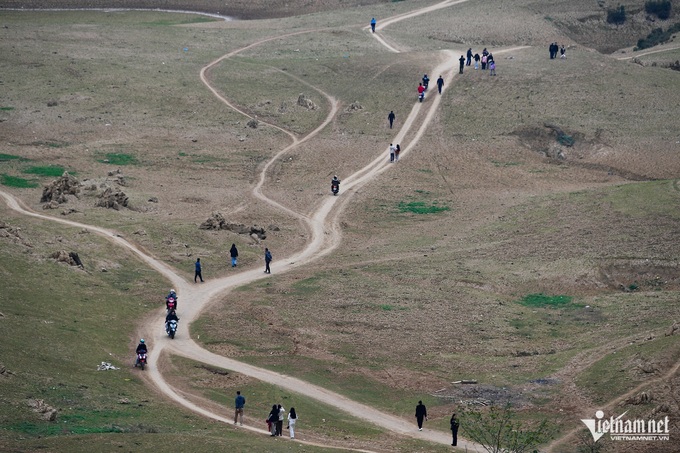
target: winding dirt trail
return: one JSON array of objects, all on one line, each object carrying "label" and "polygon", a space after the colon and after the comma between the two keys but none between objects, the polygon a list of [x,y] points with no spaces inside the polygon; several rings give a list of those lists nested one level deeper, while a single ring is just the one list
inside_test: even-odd
[{"label": "winding dirt trail", "polygon": [[[181,306],[181,328],[178,336],[171,342],[164,333],[164,310],[160,309],[148,318],[138,333],[149,339],[150,348],[149,363],[145,376],[157,390],[180,405],[206,417],[230,424],[230,419],[196,404],[185,397],[165,380],[159,366],[160,359],[168,354],[180,355],[214,366],[232,370],[318,400],[392,432],[409,437],[450,445],[450,434],[437,431],[417,431],[413,422],[380,411],[320,387],[289,376],[249,365],[207,351],[183,333],[209,303],[224,295],[234,288],[269,276],[256,269],[242,272],[197,285],[189,283],[176,273],[172,268],[114,232],[106,229],[36,213],[10,194],[0,190],[0,195],[11,209],[26,215],[79,228],[85,228],[129,250],[171,282],[181,299],[192,300]],[[332,121],[338,110],[338,101],[318,88],[312,87],[328,99],[330,108],[325,120],[313,131],[301,138],[278,126],[260,121],[290,136],[291,143],[276,154],[262,169],[259,180],[252,193],[259,199],[303,221],[311,232],[311,239],[301,251],[276,261],[276,273],[282,273],[301,265],[306,265],[330,253],[341,243],[341,232],[338,225],[342,207],[348,203],[353,192],[389,168],[387,149],[373,161],[344,180],[342,197],[329,197],[310,215],[301,214],[266,197],[262,192],[270,166],[282,155],[317,135]],[[409,143],[404,146],[401,154],[405,156],[421,137],[432,120],[440,102],[440,96],[430,94],[431,101],[423,103],[414,102],[414,106],[393,141],[403,142],[417,119],[424,114],[425,118]],[[300,34],[316,32],[323,29],[303,31],[267,38],[228,53],[206,65],[200,72],[200,79],[216,98],[230,108],[248,117],[247,113],[235,106],[210,84],[207,72],[223,61],[253,47]],[[467,0],[447,1],[384,20],[380,28],[408,18],[460,3]],[[441,63],[431,72],[445,75],[445,88],[449,86],[453,76],[454,59],[452,51],[443,51]],[[477,452],[476,445],[460,439],[458,447]],[[245,424],[242,428],[264,434],[267,431]],[[400,51],[375,36],[387,49],[394,52]],[[300,442],[317,446],[312,442]]]}]

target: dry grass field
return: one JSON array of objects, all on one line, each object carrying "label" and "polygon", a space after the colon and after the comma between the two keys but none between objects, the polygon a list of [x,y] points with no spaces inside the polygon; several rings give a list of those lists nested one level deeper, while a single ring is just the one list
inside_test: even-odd
[{"label": "dry grass field", "polygon": [[[399,53],[390,53],[364,29],[372,15],[380,19],[431,5],[434,1],[372,2],[290,2],[270,10],[260,2],[234,2],[228,12],[205,0],[205,11],[258,19],[226,21],[179,13],[102,11],[0,11],[0,186],[35,211],[115,230],[191,279],[196,256],[202,258],[206,280],[231,274],[227,251],[233,242],[239,247],[239,270],[261,267],[264,246],[273,251],[272,276],[221,295],[191,327],[192,337],[213,352],[308,381],[408,420],[419,398],[428,404],[430,428],[446,431],[452,409],[510,401],[523,419],[547,418],[559,428],[558,438],[575,430],[598,409],[644,418],[671,416],[671,440],[680,435],[678,393],[679,333],[666,335],[680,318],[680,184],[680,74],[659,64],[677,60],[678,48],[671,41],[664,52],[641,55],[638,62],[616,59],[634,54],[630,47],[654,26],[646,21],[642,2],[625,3],[632,16],[628,26],[613,27],[604,22],[604,9],[595,2],[473,0],[399,22],[379,32]],[[19,324],[17,304],[48,298],[39,281],[49,276],[55,297],[78,308],[88,300],[72,293],[100,285],[122,302],[115,336],[117,361],[131,348],[136,324],[165,295],[165,283],[123,252],[76,232],[19,216],[0,203],[0,221],[21,229],[19,235],[0,234],[4,296],[0,294],[0,334],[5,323],[16,338],[0,357],[1,364],[27,379],[15,394],[16,378],[0,375],[0,400],[32,418],[22,401],[50,380],[43,365],[18,360],[20,344],[60,344],[60,330],[31,338],[32,324]],[[443,60],[443,49],[462,54],[469,48],[494,52],[498,76],[468,67],[448,83],[437,112],[417,144],[407,133],[402,159],[358,190],[342,191],[341,245],[324,258],[277,276],[277,264],[305,246],[311,234],[297,217],[311,215],[328,195],[331,175],[346,178],[383,154],[414,105],[417,82]],[[164,362],[169,377],[193,400],[212,407],[229,405],[236,388],[263,396],[249,406],[264,418],[268,402],[287,393],[238,373],[218,374],[173,356]],[[378,451],[439,451],[436,446],[396,437],[343,414],[332,428],[324,424],[334,409],[299,399],[307,415],[305,441]],[[71,435],[69,447],[58,447],[64,432],[50,432],[45,441],[11,423],[15,412],[1,410],[0,450],[78,451],[88,432]],[[208,433],[197,445],[206,451],[233,442],[245,451],[289,451],[293,446],[268,447],[252,434],[237,433],[225,441],[217,424],[174,416],[169,434],[178,436],[197,424]],[[72,172],[82,184],[81,194],[55,209],[43,209],[42,188],[56,178],[46,168]],[[282,155],[270,166],[261,193],[298,214],[282,211],[252,195],[262,167],[292,141],[283,129],[302,139],[325,120],[335,100],[339,111],[319,134]],[[266,228],[264,241],[231,231],[198,229],[216,211],[229,222]],[[674,452],[676,443],[603,441],[603,451],[617,452]],[[118,210],[93,207],[105,185],[124,191],[130,204]],[[56,249],[78,252],[90,267],[86,274],[57,264],[49,256]],[[208,69],[206,77],[219,94],[258,123],[219,101],[199,79],[200,70],[222,55],[258,43]],[[127,432],[122,445],[147,451],[154,447],[140,432]],[[567,46],[567,59],[549,60],[547,46],[554,41]],[[575,436],[551,447],[554,452],[578,452]],[[161,414],[171,405],[155,394],[150,405]],[[57,351],[67,354],[79,341],[70,337]],[[393,131],[386,124],[390,109],[398,115]],[[480,383],[467,387],[452,383],[466,378]],[[67,385],[83,378],[65,372]],[[302,93],[315,108],[298,105]],[[94,316],[88,332],[102,329]],[[95,346],[108,342],[99,332]],[[635,395],[653,395],[640,404]]]}]

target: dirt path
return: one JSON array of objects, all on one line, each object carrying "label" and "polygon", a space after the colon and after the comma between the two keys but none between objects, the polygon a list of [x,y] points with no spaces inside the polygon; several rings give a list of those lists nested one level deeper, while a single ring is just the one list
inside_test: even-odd
[{"label": "dirt path", "polygon": [[614,57],[618,60],[625,60],[632,59],[638,57],[656,53],[665,52],[680,49],[680,46],[674,45],[675,46],[670,46],[659,49],[644,51],[640,52],[640,51],[636,52],[634,55],[630,55],[621,57]]},{"label": "dirt path", "polygon": [[[145,376],[156,389],[172,400],[201,415],[227,423],[229,419],[195,404],[183,396],[164,379],[159,366],[160,358],[168,354],[177,354],[215,366],[232,370],[313,398],[398,434],[442,444],[450,445],[450,435],[444,432],[432,431],[417,431],[413,422],[380,411],[301,380],[239,362],[207,351],[185,335],[182,328],[174,341],[170,341],[163,330],[164,313],[162,309],[150,317],[139,333],[149,339],[150,348],[149,363]],[[338,102],[326,92],[312,87],[327,98],[331,107],[325,120],[313,131],[301,138],[276,125],[267,124],[291,137],[291,144],[281,150],[261,170],[259,182],[252,191],[256,197],[304,221],[311,232],[311,239],[303,250],[276,262],[275,273],[282,273],[300,265],[307,264],[333,251],[340,244],[341,232],[337,226],[342,207],[349,202],[352,193],[388,168],[387,150],[366,166],[344,180],[342,197],[328,197],[312,215],[303,215],[270,200],[262,192],[269,167],[282,155],[321,132],[337,114]],[[236,287],[267,277],[260,269],[242,272],[198,285],[188,283],[169,266],[124,239],[121,235],[105,229],[33,212],[10,194],[0,191],[8,206],[23,214],[80,228],[86,228],[131,251],[151,267],[166,277],[177,290],[180,299],[191,299],[190,303],[181,304],[181,327],[191,324],[209,303]],[[425,119],[403,151],[404,157],[418,141],[433,118],[440,101],[440,95],[429,94],[434,100],[423,103],[414,102],[414,106],[394,140],[403,141],[424,109]],[[268,42],[318,30],[308,30],[264,39],[229,53],[211,62],[200,71],[200,79],[213,94],[224,104],[247,117],[247,113],[232,104],[210,84],[207,72],[221,62],[248,49]],[[466,0],[448,1],[385,20],[380,28],[404,19],[452,5]],[[449,86],[453,76],[454,59],[452,51],[444,51],[441,63],[431,72],[444,74]],[[477,452],[474,444],[461,440],[458,446]],[[244,425],[247,430],[265,433],[262,429]],[[399,51],[380,39],[388,50]]]}]

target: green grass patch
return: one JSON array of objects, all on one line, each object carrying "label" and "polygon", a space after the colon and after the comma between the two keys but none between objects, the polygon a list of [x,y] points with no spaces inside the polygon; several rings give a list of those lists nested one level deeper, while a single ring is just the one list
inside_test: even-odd
[{"label": "green grass patch", "polygon": [[554,308],[569,305],[572,301],[574,297],[563,295],[550,296],[542,293],[535,294],[530,294],[522,298],[519,303],[525,306],[532,307],[552,307]]},{"label": "green grass patch", "polygon": [[29,160],[23,157],[9,154],[0,153],[0,162],[3,162],[15,160],[24,161]]},{"label": "green grass patch", "polygon": [[7,106],[5,107],[0,107],[0,111],[10,111],[14,110],[14,107],[11,107]]},{"label": "green grass patch", "polygon": [[32,174],[45,177],[58,177],[62,176],[65,171],[65,168],[60,166],[32,166],[22,171],[28,174]]},{"label": "green grass patch", "polygon": [[138,163],[137,159],[134,155],[123,153],[106,153],[104,159],[99,159],[98,162],[124,166],[125,165],[134,165]]},{"label": "green grass patch", "polygon": [[35,188],[39,186],[38,182],[28,180],[20,177],[16,177],[4,174],[0,175],[0,183],[5,186],[19,188]]},{"label": "green grass patch", "polygon": [[451,210],[448,206],[439,206],[436,202],[434,203],[428,204],[424,202],[419,202],[415,201],[413,202],[400,202],[397,206],[398,211],[402,213],[409,212],[415,214],[432,214]]}]

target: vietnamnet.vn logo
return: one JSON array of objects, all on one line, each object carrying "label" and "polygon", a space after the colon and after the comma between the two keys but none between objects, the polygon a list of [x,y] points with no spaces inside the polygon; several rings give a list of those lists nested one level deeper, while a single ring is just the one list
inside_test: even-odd
[{"label": "vietnamnet.vn logo", "polygon": [[595,442],[608,433],[612,440],[629,440],[652,441],[658,440],[667,441],[670,439],[669,428],[669,417],[667,416],[660,420],[648,419],[635,419],[631,420],[623,418],[627,411],[617,417],[611,417],[608,419],[604,419],[604,411],[598,410],[595,415],[597,419],[581,419],[592,435]]}]

